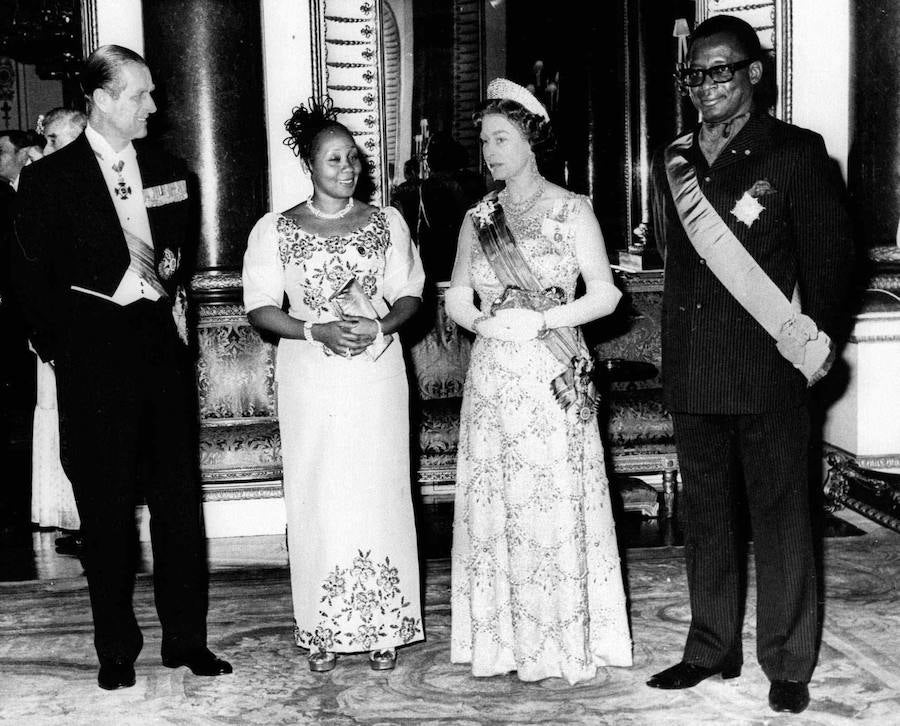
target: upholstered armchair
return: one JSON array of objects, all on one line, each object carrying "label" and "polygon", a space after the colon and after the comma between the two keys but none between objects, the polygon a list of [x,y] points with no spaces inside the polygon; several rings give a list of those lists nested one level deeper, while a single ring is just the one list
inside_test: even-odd
[{"label": "upholstered armchair", "polygon": [[[598,382],[604,394],[601,422],[611,473],[637,475],[662,474],[662,483],[656,486],[664,493],[664,515],[673,514],[677,475],[677,466],[671,418],[662,403],[660,380],[660,312],[662,292],[662,273],[622,273],[616,281],[626,295],[613,317],[594,328],[588,335],[598,340],[592,348],[598,363]],[[418,431],[415,474],[422,494],[429,498],[450,498],[453,492],[459,429],[459,411],[472,340],[447,317],[444,307],[444,293],[448,284],[442,282],[438,288],[435,323],[423,338],[412,347],[414,432]],[[641,364],[631,368],[652,372],[651,376],[642,380],[612,381],[603,373],[608,360],[625,361]],[[647,512],[647,502],[637,501],[634,508]],[[629,501],[623,492],[626,508]]]}]

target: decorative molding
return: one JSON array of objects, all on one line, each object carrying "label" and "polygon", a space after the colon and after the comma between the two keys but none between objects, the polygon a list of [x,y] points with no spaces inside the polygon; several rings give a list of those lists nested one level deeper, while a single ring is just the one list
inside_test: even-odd
[{"label": "decorative molding", "polygon": [[661,270],[641,272],[635,271],[630,271],[618,268],[614,272],[615,279],[623,290],[629,292],[662,292],[664,285],[664,272]]},{"label": "decorative molding", "polygon": [[774,51],[778,89],[775,115],[783,121],[791,122],[792,118],[793,25],[792,20],[792,0],[761,0],[757,2],[746,2],[746,0],[700,0],[697,4],[697,24],[711,16],[721,14],[727,14],[739,17],[751,24],[758,33],[763,49]]},{"label": "decorative molding", "polygon": [[283,488],[281,478],[273,481],[256,483],[232,483],[208,481],[204,483],[202,497],[204,502],[234,501],[283,498]]},{"label": "decorative molding", "polygon": [[832,444],[823,441],[822,449],[825,455],[829,454],[834,455],[843,460],[852,460],[859,466],[866,469],[871,469],[878,470],[889,469],[900,470],[900,453],[875,454],[867,455],[857,455]]},{"label": "decorative molding", "polygon": [[236,291],[242,290],[242,279],[240,270],[209,270],[197,274],[193,276],[190,282],[190,288],[193,293]]},{"label": "decorative molding", "polygon": [[383,57],[380,46],[382,34],[382,0],[310,0],[314,93],[331,97],[340,122],[346,126],[365,153],[373,187],[370,202],[380,205],[386,204],[389,184],[385,142],[386,124],[384,89],[381,81],[384,76]]}]

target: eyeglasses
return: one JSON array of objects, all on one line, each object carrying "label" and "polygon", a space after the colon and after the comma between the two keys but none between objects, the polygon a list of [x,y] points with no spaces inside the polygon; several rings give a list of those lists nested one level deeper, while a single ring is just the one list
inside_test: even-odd
[{"label": "eyeglasses", "polygon": [[692,88],[701,86],[707,76],[715,83],[727,83],[734,78],[735,72],[750,65],[755,59],[747,59],[733,63],[713,66],[707,69],[686,67],[676,70],[676,76],[683,85]]}]

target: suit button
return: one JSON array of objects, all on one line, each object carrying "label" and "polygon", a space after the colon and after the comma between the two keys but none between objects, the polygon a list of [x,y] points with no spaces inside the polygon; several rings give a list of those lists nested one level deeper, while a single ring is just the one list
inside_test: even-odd
[{"label": "suit button", "polygon": [[704,181],[707,182],[711,182],[711,178],[709,176],[705,176],[707,177],[704,177]]},{"label": "suit button", "polygon": [[701,266],[705,266],[706,265],[706,261],[705,258],[700,258],[699,263]]},{"label": "suit button", "polygon": [[702,303],[698,302],[695,306],[696,309],[699,310],[702,308]]}]

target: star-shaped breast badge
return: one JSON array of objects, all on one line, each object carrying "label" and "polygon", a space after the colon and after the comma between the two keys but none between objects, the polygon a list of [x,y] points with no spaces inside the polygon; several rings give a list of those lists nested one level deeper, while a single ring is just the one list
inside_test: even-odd
[{"label": "star-shaped breast badge", "polygon": [[742,197],[736,203],[731,212],[739,221],[743,223],[749,228],[759,217],[765,208],[749,191],[745,191]]}]

